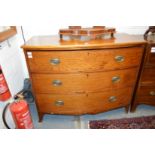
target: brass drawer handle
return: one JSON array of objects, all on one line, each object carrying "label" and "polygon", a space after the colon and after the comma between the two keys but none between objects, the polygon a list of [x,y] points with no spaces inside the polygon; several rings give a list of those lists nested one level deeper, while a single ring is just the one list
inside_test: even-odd
[{"label": "brass drawer handle", "polygon": [[115,58],[116,62],[123,62],[125,60],[124,56],[116,56]]},{"label": "brass drawer handle", "polygon": [[61,100],[57,100],[56,102],[55,100],[55,105],[58,106],[63,106],[64,104],[65,103]]},{"label": "brass drawer handle", "polygon": [[155,96],[155,91],[150,91],[150,93],[148,93],[152,96]]},{"label": "brass drawer handle", "polygon": [[51,64],[56,65],[60,64],[61,60],[60,62],[60,59],[56,58],[52,59],[50,61]]},{"label": "brass drawer handle", "polygon": [[113,96],[109,97],[109,102],[116,102],[117,100],[116,96]]},{"label": "brass drawer handle", "polygon": [[62,84],[63,83],[59,80],[53,80],[52,84],[54,85],[52,86],[61,86]]},{"label": "brass drawer handle", "polygon": [[112,82],[115,83],[116,83],[120,81],[120,77],[119,76],[116,76],[112,77]]}]

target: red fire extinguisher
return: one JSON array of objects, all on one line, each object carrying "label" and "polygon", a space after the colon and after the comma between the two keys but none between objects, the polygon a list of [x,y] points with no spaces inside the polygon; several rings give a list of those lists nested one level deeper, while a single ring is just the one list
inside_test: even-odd
[{"label": "red fire extinguisher", "polygon": [[11,96],[9,89],[4,76],[2,72],[1,67],[0,68],[0,101],[4,101],[8,100]]},{"label": "red fire extinguisher", "polygon": [[14,101],[14,102],[10,104],[10,103],[6,105],[3,111],[2,117],[3,119],[4,124],[9,130],[10,128],[8,124],[7,125],[6,116],[6,112],[9,107],[9,111],[10,110],[14,121],[16,126],[16,129],[33,129],[33,124],[29,109],[27,102],[24,100],[17,100],[19,101]]}]

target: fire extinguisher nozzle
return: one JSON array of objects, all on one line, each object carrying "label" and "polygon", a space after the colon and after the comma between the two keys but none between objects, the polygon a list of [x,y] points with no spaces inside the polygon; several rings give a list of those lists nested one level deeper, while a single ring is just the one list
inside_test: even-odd
[{"label": "fire extinguisher nozzle", "polygon": [[3,110],[2,115],[2,119],[4,124],[7,129],[11,129],[7,123],[6,118],[6,113],[8,108],[10,104],[11,103],[7,103]]}]

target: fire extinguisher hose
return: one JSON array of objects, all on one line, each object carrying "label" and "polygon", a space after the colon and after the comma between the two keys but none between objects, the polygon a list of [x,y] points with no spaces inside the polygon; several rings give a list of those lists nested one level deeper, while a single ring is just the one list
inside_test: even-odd
[{"label": "fire extinguisher hose", "polygon": [[7,123],[6,118],[6,113],[8,108],[10,104],[9,102],[8,105],[7,103],[3,110],[2,115],[2,119],[4,124],[7,129],[11,129]]}]

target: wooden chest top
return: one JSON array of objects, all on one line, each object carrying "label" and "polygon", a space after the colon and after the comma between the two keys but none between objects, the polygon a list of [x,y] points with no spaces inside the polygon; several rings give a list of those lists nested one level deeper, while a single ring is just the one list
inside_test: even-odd
[{"label": "wooden chest top", "polygon": [[101,40],[101,39],[87,41],[71,40],[60,40],[58,36],[37,36],[33,37],[22,46],[23,49],[28,50],[68,50],[93,49],[97,49],[112,48],[123,47],[127,47],[141,45],[146,43],[146,41],[144,40],[142,35],[136,35],[120,34],[116,34],[114,38],[110,39]]}]

